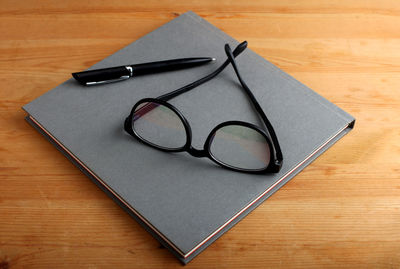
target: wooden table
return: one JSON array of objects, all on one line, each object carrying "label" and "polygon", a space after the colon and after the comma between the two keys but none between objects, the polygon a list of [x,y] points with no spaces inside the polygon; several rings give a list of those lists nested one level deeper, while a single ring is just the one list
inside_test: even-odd
[{"label": "wooden table", "polygon": [[336,144],[274,195],[192,261],[186,268],[320,268],[324,267],[375,268],[400,268],[400,1],[319,1],[193,1],[115,1],[111,3],[99,1],[26,1],[2,0],[0,6],[0,262],[0,268],[133,268],[182,267],[176,259],[89,180],[25,121],[22,106],[69,78],[71,72],[84,69],[186,11],[191,9],[238,40],[247,40],[251,48],[357,118],[355,129]]}]

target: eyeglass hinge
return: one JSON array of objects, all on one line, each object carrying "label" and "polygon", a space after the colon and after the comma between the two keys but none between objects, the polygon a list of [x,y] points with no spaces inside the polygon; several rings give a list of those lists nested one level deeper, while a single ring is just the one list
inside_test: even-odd
[{"label": "eyeglass hinge", "polygon": [[272,166],[271,172],[272,172],[276,173],[279,172],[282,166],[283,162],[279,160],[275,160]]}]

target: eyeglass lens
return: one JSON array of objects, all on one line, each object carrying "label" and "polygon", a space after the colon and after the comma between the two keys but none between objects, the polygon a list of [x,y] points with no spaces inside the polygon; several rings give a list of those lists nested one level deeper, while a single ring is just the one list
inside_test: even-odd
[{"label": "eyeglass lens", "polygon": [[182,148],[186,143],[187,138],[185,128],[183,123],[177,114],[172,110],[166,106],[157,103],[149,102],[144,102],[136,108],[132,122],[133,129],[137,135],[141,137],[143,140],[160,147],[173,150]]},{"label": "eyeglass lens", "polygon": [[255,170],[263,169],[267,167],[270,161],[270,150],[269,145],[264,136],[256,130],[252,128],[240,125],[228,125],[220,128],[216,131],[210,146],[210,152],[213,156],[217,160],[231,166],[242,169]]}]

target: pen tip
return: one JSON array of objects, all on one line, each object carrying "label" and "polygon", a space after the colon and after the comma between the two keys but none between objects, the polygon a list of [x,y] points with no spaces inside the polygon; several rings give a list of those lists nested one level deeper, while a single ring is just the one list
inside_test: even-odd
[{"label": "pen tip", "polygon": [[216,58],[211,58],[212,61],[216,61]]}]

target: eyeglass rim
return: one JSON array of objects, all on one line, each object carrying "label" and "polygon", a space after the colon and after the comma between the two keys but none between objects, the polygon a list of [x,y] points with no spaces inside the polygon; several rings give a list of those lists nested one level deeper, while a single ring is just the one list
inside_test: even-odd
[{"label": "eyeglass rim", "polygon": [[[159,149],[166,152],[181,152],[186,150],[184,149],[191,145],[192,135],[191,128],[187,120],[179,110],[169,103],[165,101],[155,98],[143,98],[136,103],[133,107],[129,116],[129,120],[128,121],[129,125],[124,128],[129,127],[130,134],[137,138],[142,142],[154,148]],[[149,103],[149,102],[153,103],[157,103],[165,106],[174,112],[180,119],[184,126],[186,134],[186,140],[185,144],[181,147],[177,148],[166,148],[150,142],[141,137],[135,130],[134,126],[134,122],[132,120],[138,106],[144,103]]]},{"label": "eyeglass rim", "polygon": [[[258,126],[251,123],[237,120],[233,120],[229,121],[226,121],[219,124],[212,129],[207,138],[205,142],[204,147],[209,154],[209,158],[216,163],[222,166],[236,171],[249,172],[257,173],[261,172],[266,172],[273,162],[274,161],[273,156],[272,143],[265,131]],[[218,130],[226,126],[235,126],[233,125],[239,126],[243,126],[254,130],[261,134],[266,141],[268,145],[269,151],[269,163],[265,167],[257,169],[249,169],[237,167],[226,163],[219,160],[212,154],[211,149],[212,142],[215,135]]]},{"label": "eyeglass rim", "polygon": [[[125,130],[141,142],[156,149],[167,152],[187,152],[194,157],[207,157],[217,164],[225,168],[239,172],[254,173],[262,173],[271,172],[275,169],[273,154],[273,145],[271,140],[264,130],[258,126],[248,122],[233,120],[220,123],[211,130],[204,144],[203,149],[196,149],[192,147],[192,132],[190,124],[181,112],[174,106],[166,101],[156,98],[143,98],[134,105],[129,116],[125,119]],[[269,149],[269,162],[265,168],[255,169],[246,169],[230,165],[219,160],[212,154],[210,149],[212,144],[212,140],[218,130],[228,125],[237,125],[250,128],[261,134],[267,142]],[[149,103],[149,102],[163,105],[172,110],[181,120],[184,126],[186,134],[186,142],[182,147],[173,149],[164,147],[151,143],[143,138],[135,131],[134,124],[132,120],[138,106],[144,103]]]}]

